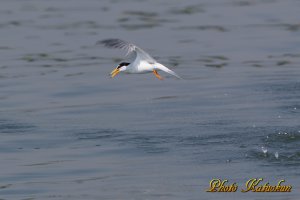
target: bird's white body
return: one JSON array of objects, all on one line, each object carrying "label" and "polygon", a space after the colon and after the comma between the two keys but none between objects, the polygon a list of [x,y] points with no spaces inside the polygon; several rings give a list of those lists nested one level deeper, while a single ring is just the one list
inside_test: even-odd
[{"label": "bird's white body", "polygon": [[128,65],[124,71],[126,73],[147,73],[154,72],[152,71],[158,69],[163,68],[167,68],[158,62],[151,64],[149,62],[142,60],[140,60],[136,59],[133,63]]},{"label": "bird's white body", "polygon": [[145,73],[152,72],[154,68],[153,64],[151,64],[145,61],[136,59],[133,63],[129,64],[126,68],[127,69],[123,71],[125,72],[130,73]]},{"label": "bird's white body", "polygon": [[156,77],[160,79],[162,79],[162,78],[159,74],[158,76],[157,70],[161,70],[174,76],[180,79],[181,79],[177,74],[168,68],[163,65],[159,63],[147,53],[143,50],[135,45],[119,39],[110,39],[106,40],[100,41],[101,44],[103,44],[108,47],[114,48],[118,48],[123,49],[127,51],[127,55],[131,55],[131,62],[129,63],[121,63],[116,69],[112,71],[111,76],[114,77],[117,73],[121,72],[130,73],[144,73],[153,72]]}]

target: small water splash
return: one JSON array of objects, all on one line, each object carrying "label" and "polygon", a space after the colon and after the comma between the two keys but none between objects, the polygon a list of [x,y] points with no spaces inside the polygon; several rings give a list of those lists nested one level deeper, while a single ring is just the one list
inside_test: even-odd
[{"label": "small water splash", "polygon": [[266,147],[262,146],[261,148],[264,155],[265,156],[267,156],[268,150]]},{"label": "small water splash", "polygon": [[252,158],[265,161],[272,165],[274,164],[277,165],[292,166],[290,165],[297,166],[300,164],[299,159],[300,154],[298,145],[300,140],[300,136],[298,130],[285,128],[285,130],[275,131],[271,134],[266,135],[263,139],[263,143],[257,148],[252,150],[247,154],[246,158]]}]

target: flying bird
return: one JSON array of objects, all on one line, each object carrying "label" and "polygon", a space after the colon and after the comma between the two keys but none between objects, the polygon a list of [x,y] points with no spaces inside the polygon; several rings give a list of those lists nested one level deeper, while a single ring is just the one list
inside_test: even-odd
[{"label": "flying bird", "polygon": [[109,74],[112,78],[116,76],[117,74],[121,72],[130,73],[147,73],[152,72],[158,79],[162,80],[164,78],[158,74],[158,70],[160,70],[170,74],[178,78],[178,80],[182,78],[176,74],[176,73],[165,66],[159,63],[146,52],[137,46],[133,44],[126,41],[124,41],[120,39],[107,39],[97,42],[97,44],[101,44],[105,46],[105,47],[122,49],[126,51],[128,51],[127,52],[126,56],[131,57],[131,61],[127,62],[122,62]]}]

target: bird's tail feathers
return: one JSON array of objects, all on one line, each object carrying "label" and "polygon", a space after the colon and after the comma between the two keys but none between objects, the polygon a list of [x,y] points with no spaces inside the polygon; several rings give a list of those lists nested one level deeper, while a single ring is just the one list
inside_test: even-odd
[{"label": "bird's tail feathers", "polygon": [[183,79],[173,71],[163,65],[159,63],[156,63],[155,66],[156,69],[159,69],[174,76],[179,79]]}]

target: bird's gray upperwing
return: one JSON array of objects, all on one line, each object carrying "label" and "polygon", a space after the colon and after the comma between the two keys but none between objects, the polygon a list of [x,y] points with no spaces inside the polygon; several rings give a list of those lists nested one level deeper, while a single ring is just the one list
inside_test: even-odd
[{"label": "bird's gray upperwing", "polygon": [[122,49],[126,51],[127,51],[126,56],[129,56],[133,58],[134,59],[138,56],[140,60],[141,59],[148,61],[150,63],[155,63],[156,61],[156,60],[143,50],[135,45],[126,41],[119,39],[105,39],[107,40],[103,40],[96,43],[99,44],[103,44],[105,47]]}]

